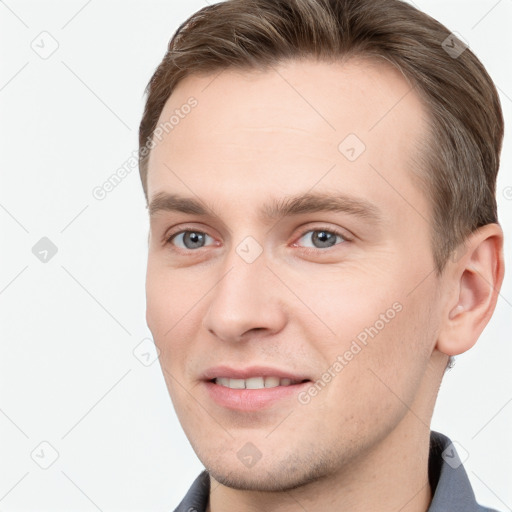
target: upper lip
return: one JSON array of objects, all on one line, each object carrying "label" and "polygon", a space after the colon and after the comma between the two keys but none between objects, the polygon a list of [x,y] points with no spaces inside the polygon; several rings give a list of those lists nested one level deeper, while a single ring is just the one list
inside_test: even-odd
[{"label": "upper lip", "polygon": [[247,379],[252,377],[273,376],[281,378],[281,379],[286,378],[296,381],[311,380],[306,376],[297,374],[286,370],[264,366],[252,366],[244,368],[235,368],[225,365],[216,366],[208,368],[202,375],[202,379],[206,380],[210,380],[221,377],[237,379]]}]

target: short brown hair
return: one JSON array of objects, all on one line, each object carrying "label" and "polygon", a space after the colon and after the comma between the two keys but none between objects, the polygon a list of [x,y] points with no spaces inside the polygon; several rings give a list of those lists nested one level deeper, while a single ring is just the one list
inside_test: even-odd
[{"label": "short brown hair", "polygon": [[[263,69],[286,60],[313,56],[328,61],[355,56],[383,58],[398,69],[413,85],[426,106],[429,117],[429,139],[421,157],[422,169],[416,172],[433,206],[431,242],[437,274],[441,274],[449,258],[469,234],[485,224],[498,222],[495,192],[504,127],[503,116],[497,90],[481,62],[445,26],[405,2],[398,0],[228,0],[204,8],[194,14],[179,27],[169,43],[166,54],[146,87],[147,99],[139,131],[139,169],[146,200],[149,151],[147,145],[151,140],[165,104],[178,83],[191,74],[212,73],[229,68],[246,70]],[[449,51],[450,47],[458,49],[456,54]]]}]

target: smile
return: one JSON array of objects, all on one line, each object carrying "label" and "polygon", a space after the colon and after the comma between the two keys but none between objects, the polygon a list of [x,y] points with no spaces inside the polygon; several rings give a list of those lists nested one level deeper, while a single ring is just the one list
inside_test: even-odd
[{"label": "smile", "polygon": [[303,381],[294,380],[287,378],[282,378],[275,376],[269,376],[261,377],[257,376],[245,379],[241,379],[224,377],[220,377],[213,379],[213,383],[232,389],[255,389],[272,388],[280,386],[287,386],[297,384]]}]

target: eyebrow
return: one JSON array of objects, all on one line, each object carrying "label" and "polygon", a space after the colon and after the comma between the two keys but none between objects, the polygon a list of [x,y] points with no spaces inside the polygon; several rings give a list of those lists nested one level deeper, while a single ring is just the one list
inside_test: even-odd
[{"label": "eyebrow", "polygon": [[[266,220],[273,220],[296,215],[321,212],[340,212],[349,214],[377,224],[383,221],[382,213],[376,206],[364,199],[342,194],[330,194],[318,193],[308,193],[271,200],[262,206],[258,213],[260,218]],[[153,197],[148,207],[150,218],[161,211],[172,212],[178,212],[202,216],[219,216],[213,207],[195,198],[160,192]]]}]

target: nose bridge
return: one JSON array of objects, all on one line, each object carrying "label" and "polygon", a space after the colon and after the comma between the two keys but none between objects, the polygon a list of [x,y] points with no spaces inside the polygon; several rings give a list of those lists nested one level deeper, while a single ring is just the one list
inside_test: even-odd
[{"label": "nose bridge", "polygon": [[238,299],[244,302],[251,301],[251,295],[254,300],[258,294],[266,290],[258,290],[259,284],[264,285],[268,278],[269,271],[266,265],[268,261],[267,255],[263,248],[263,242],[258,241],[254,236],[248,235],[240,237],[233,237],[234,243],[229,246],[224,260],[222,276],[224,276],[219,282],[217,287],[216,294],[221,299],[230,302],[234,302]]},{"label": "nose bridge", "polygon": [[242,335],[252,329],[265,329],[271,332],[279,330],[283,327],[285,320],[285,315],[274,285],[272,285],[272,274],[267,267],[267,259],[261,245],[253,237],[246,237],[237,245],[231,247],[224,263],[222,273],[211,292],[208,309],[203,319],[203,325],[209,332],[226,341],[238,341]]}]

